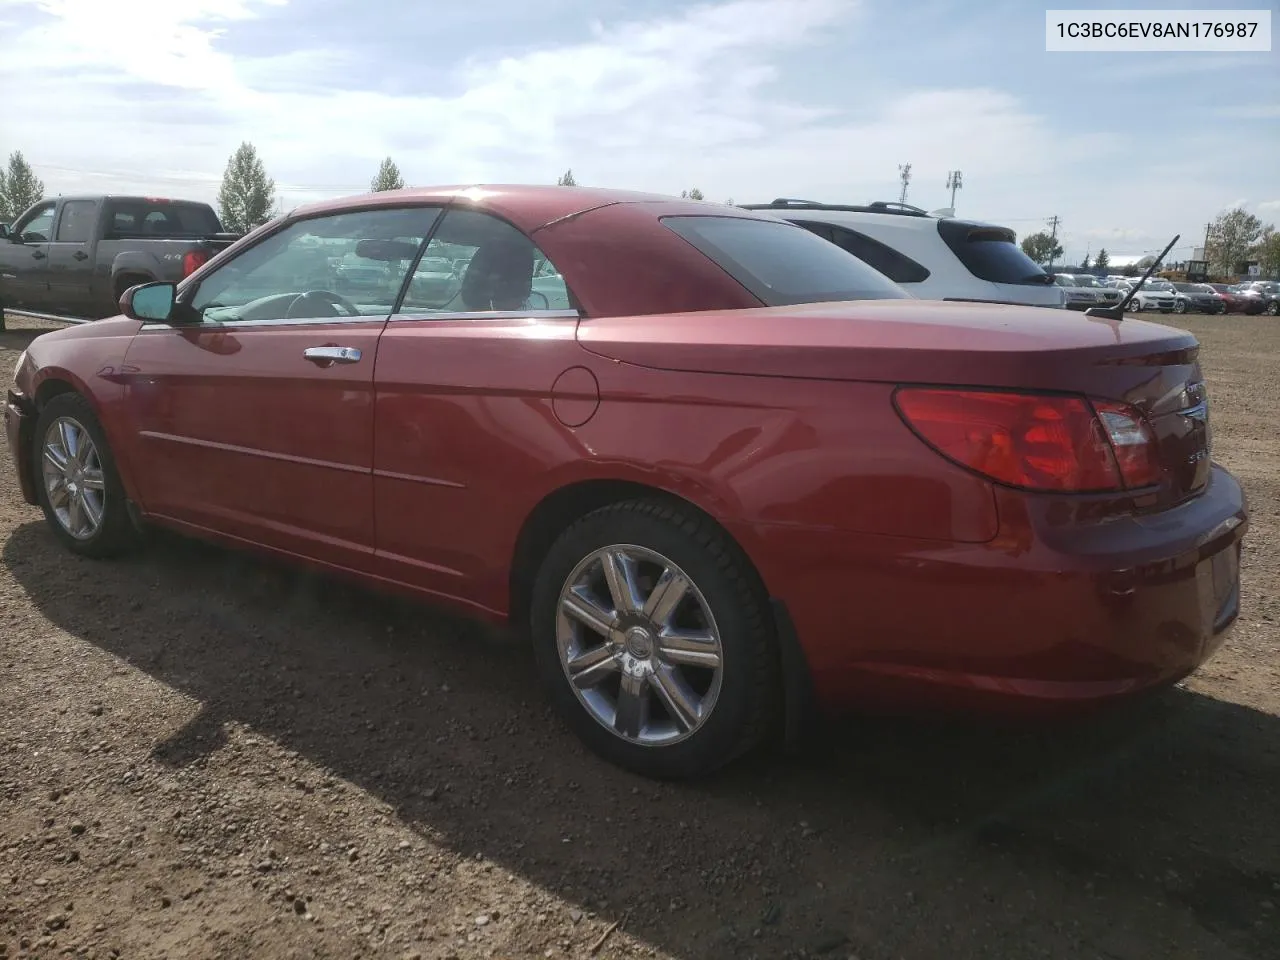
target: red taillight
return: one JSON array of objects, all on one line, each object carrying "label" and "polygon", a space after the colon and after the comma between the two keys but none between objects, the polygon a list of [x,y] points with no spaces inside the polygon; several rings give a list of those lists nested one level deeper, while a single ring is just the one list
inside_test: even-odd
[{"label": "red taillight", "polygon": [[189,276],[210,259],[210,252],[206,250],[195,249],[189,251],[184,255],[182,263],[183,271],[183,278]]},{"label": "red taillight", "polygon": [[899,388],[894,401],[905,421],[931,446],[948,458],[997,482],[1031,490],[1066,492],[1112,491],[1149,485],[1160,477],[1154,437],[1140,413],[1127,405],[1068,396],[925,388]]}]

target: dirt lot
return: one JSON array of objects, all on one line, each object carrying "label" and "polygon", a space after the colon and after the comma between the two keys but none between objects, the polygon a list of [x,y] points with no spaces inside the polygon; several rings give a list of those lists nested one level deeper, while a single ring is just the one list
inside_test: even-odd
[{"label": "dirt lot", "polygon": [[[596,762],[547,713],[525,650],[434,613],[165,536],[139,557],[109,564],[81,561],[56,548],[37,511],[19,501],[6,455],[0,467],[0,957],[582,957],[619,920],[596,957],[1034,958],[1280,957],[1280,563],[1280,320],[1191,318],[1184,323],[1203,340],[1219,457],[1245,481],[1255,516],[1246,548],[1244,615],[1224,650],[1189,682],[1150,703],[1074,724],[1009,731],[976,724],[843,721],[804,759],[763,759],[697,786],[653,785]],[[5,377],[36,327],[16,320],[0,342]]]}]

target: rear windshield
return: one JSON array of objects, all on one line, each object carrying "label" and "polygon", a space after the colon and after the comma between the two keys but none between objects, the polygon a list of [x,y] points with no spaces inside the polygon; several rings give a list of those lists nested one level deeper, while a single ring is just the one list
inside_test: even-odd
[{"label": "rear windshield", "polygon": [[1051,276],[1025,254],[1014,241],[1014,234],[1007,229],[953,220],[938,220],[938,233],[961,262],[974,277],[992,282],[1010,284],[1047,285],[1054,283]]},{"label": "rear windshield", "polygon": [[107,203],[106,239],[115,239],[141,237],[194,239],[221,232],[221,226],[211,208],[206,205],[171,201],[125,200],[112,200]]},{"label": "rear windshield", "polygon": [[894,299],[911,298],[905,290],[847,251],[795,224],[733,217],[697,216],[673,216],[662,218],[663,224],[706,255],[769,307],[801,303],[874,299]]}]

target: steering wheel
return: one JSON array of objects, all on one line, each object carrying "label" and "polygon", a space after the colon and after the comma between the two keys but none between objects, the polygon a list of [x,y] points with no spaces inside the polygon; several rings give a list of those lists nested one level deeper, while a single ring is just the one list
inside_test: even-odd
[{"label": "steering wheel", "polygon": [[549,300],[545,294],[535,290],[531,290],[529,296],[526,300],[526,304],[529,304],[530,299],[535,296],[541,298],[543,304],[541,308],[532,308],[535,309],[549,309]]},{"label": "steering wheel", "polygon": [[[353,317],[362,315],[360,309],[354,304],[340,295],[327,290],[317,290],[306,291],[298,296],[291,302],[286,314],[286,318],[304,318],[322,315],[310,312],[313,308],[309,305],[320,301],[332,307],[340,308],[348,316]],[[339,316],[343,314],[335,312],[329,315]]]}]

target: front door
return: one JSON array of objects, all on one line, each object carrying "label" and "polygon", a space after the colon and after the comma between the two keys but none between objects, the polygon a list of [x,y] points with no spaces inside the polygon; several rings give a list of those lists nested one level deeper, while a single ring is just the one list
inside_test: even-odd
[{"label": "front door", "polygon": [[48,266],[48,250],[53,224],[56,201],[46,201],[31,209],[25,217],[14,224],[9,237],[0,238],[0,305],[44,311],[48,309],[49,271]]},{"label": "front door", "polygon": [[[350,569],[369,570],[374,546],[373,497],[373,373],[380,337],[411,262],[430,229],[439,209],[419,207],[334,214],[288,223],[181,293],[199,322],[143,325],[126,357],[128,409],[132,420],[130,461],[145,512]],[[356,288],[344,283],[344,275],[358,271],[363,282]]]}]

